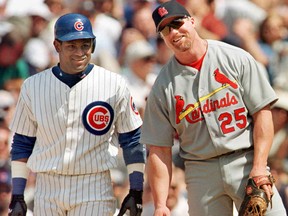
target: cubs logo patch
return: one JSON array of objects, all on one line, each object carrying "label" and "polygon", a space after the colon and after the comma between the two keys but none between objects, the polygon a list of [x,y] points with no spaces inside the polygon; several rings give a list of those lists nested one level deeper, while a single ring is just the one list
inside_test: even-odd
[{"label": "cubs logo patch", "polygon": [[82,121],[86,129],[91,133],[95,135],[102,135],[108,132],[111,127],[114,117],[114,112],[110,104],[107,103],[102,101],[97,101],[89,104],[84,110],[82,116]]},{"label": "cubs logo patch", "polygon": [[130,97],[130,106],[133,111],[136,115],[139,115],[139,113],[135,104],[132,97]]},{"label": "cubs logo patch", "polygon": [[82,31],[84,29],[84,25],[83,22],[79,21],[76,21],[74,24],[74,28],[78,31]]}]

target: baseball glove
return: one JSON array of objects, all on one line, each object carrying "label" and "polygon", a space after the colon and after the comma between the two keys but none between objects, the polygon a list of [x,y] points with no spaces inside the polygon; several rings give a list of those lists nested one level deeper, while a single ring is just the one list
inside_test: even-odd
[{"label": "baseball glove", "polygon": [[264,216],[270,202],[271,202],[271,209],[272,207],[272,199],[271,201],[272,195],[269,202],[269,200],[266,193],[265,192],[261,187],[264,185],[269,185],[272,187],[275,181],[275,180],[272,175],[264,175],[262,176],[258,176],[249,178],[246,187],[246,193],[243,201],[240,208],[239,212],[239,216]]}]

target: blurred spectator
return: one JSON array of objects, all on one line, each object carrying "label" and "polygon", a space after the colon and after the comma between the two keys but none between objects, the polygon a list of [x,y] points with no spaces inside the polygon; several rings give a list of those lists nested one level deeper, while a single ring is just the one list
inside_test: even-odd
[{"label": "blurred spectator", "polygon": [[113,16],[115,6],[116,8],[115,0],[85,0],[79,3],[76,12],[87,16],[90,20],[92,24],[94,33],[96,36],[96,45],[95,50],[92,56],[92,62],[105,68],[116,73],[120,72],[120,66],[118,60],[118,43],[120,39],[122,31],[122,25],[121,20],[119,20]]},{"label": "blurred spectator", "polygon": [[8,214],[9,205],[11,196],[11,174],[9,171],[9,169],[2,167],[0,167],[0,216],[7,216]]},{"label": "blurred spectator", "polygon": [[140,40],[130,43],[127,48],[125,55],[126,65],[123,67],[122,74],[126,79],[128,83],[128,87],[134,100],[136,106],[142,117],[146,102],[146,99],[156,78],[155,69],[155,52],[152,46],[145,40]]},{"label": "blurred spectator", "polygon": [[[123,170],[119,169],[111,169],[111,176],[113,187],[114,196],[115,196],[117,202],[116,205],[117,205],[115,214],[113,215],[116,216],[117,216],[119,212],[120,206],[124,199],[126,194],[129,192],[129,181],[127,177],[127,175]],[[128,215],[126,214],[124,214],[124,216]]]},{"label": "blurred spectator", "polygon": [[131,43],[135,41],[141,40],[145,40],[145,38],[143,34],[138,30],[135,28],[131,28],[133,27],[124,29],[121,35],[120,42],[119,52],[118,57],[118,61],[121,67],[122,66],[125,64],[125,54],[127,46]]},{"label": "blurred spectator", "polygon": [[281,69],[287,71],[288,43],[284,40],[285,32],[284,24],[281,16],[273,13],[268,15],[260,24],[258,29],[254,28],[250,20],[246,19],[241,19],[237,20],[235,26],[234,31],[240,39],[240,46],[250,53],[255,59],[262,63],[266,67],[269,77],[270,84],[274,86],[274,82],[279,73],[281,73]]},{"label": "blurred spectator", "polygon": [[35,74],[49,67],[51,58],[49,50],[45,42],[39,38],[31,38],[28,42],[26,46],[23,54],[23,58],[27,61],[31,75]]},{"label": "blurred spectator", "polygon": [[158,75],[160,71],[164,65],[166,63],[167,63],[172,56],[173,54],[170,48],[167,46],[166,45],[163,39],[159,36],[158,35],[156,42],[156,66],[155,73]]},{"label": "blurred spectator", "polygon": [[22,84],[25,81],[21,78],[12,78],[14,79],[10,79],[5,82],[3,86],[3,90],[5,90],[11,93],[15,100],[16,101],[17,101],[19,96]]},{"label": "blurred spectator", "polygon": [[72,7],[75,5],[66,3],[65,2],[64,0],[44,0],[43,4],[46,4],[50,12],[50,20],[47,26],[41,33],[40,38],[44,40],[46,45],[48,48],[50,55],[50,66],[52,66],[58,63],[59,59],[58,58],[58,54],[55,49],[53,45],[54,35],[54,25],[57,19],[62,15],[67,13],[72,12]]},{"label": "blurred spectator", "polygon": [[[11,196],[12,187],[11,180],[11,175],[10,168],[8,169],[4,167],[0,167],[0,216],[7,216],[9,211],[9,207]],[[26,215],[27,216],[33,216],[33,212],[29,209],[28,208]]]},{"label": "blurred spectator", "polygon": [[268,164],[270,166],[271,172],[276,181],[275,184],[275,185],[278,190],[281,197],[283,201],[284,206],[286,210],[287,216],[288,214],[288,178],[287,171],[284,170],[283,164],[283,160],[280,159],[276,157],[273,157],[269,159]]},{"label": "blurred spectator", "polygon": [[30,70],[34,74],[47,68],[52,60],[50,54],[49,48],[43,38],[41,38],[41,34],[47,27],[49,23],[52,18],[52,14],[46,4],[42,3],[38,3],[38,4],[31,8],[27,13],[31,20],[32,21],[30,33],[30,37],[24,49],[23,57],[29,63]]},{"label": "blurred spectator", "polygon": [[275,13],[279,14],[283,19],[285,28],[288,30],[288,1],[286,0],[279,0],[277,5],[275,7]]},{"label": "blurred spectator", "polygon": [[24,48],[28,39],[30,35],[30,29],[31,21],[29,17],[11,17],[6,21],[13,25],[12,29],[1,38],[0,47],[0,89],[2,89],[5,82],[6,81],[13,78],[20,78],[24,79],[30,76],[30,73],[28,63],[22,58]]},{"label": "blurred spectator", "polygon": [[[236,20],[244,18],[250,20],[253,25],[253,28],[258,28],[261,22],[265,19],[267,15],[267,11],[259,6],[254,0],[225,0],[225,1],[221,17],[220,18],[225,24],[227,27],[228,32],[229,36],[229,41],[225,41],[227,42],[234,45],[239,46],[239,40],[238,36],[234,33],[234,28],[237,24],[236,25]],[[269,2],[272,0],[266,0],[265,1]]]},{"label": "blurred spectator", "polygon": [[187,9],[193,16],[196,20],[196,26],[200,35],[204,38],[211,39],[220,40],[225,41],[228,36],[228,31],[225,23],[220,19],[216,16],[215,9],[215,0],[185,0],[187,1],[183,4]]},{"label": "blurred spectator", "polygon": [[[148,8],[153,10],[155,6],[156,3],[155,0],[126,0],[124,6],[124,10],[125,24],[125,28],[133,27],[133,21],[132,21],[134,16],[137,11],[143,8]],[[150,16],[152,14],[152,10],[151,12]]]},{"label": "blurred spectator", "polygon": [[287,101],[288,96],[288,92],[282,90],[276,89],[276,92],[279,98],[277,102],[272,106],[272,114],[275,134],[273,144],[270,151],[269,156],[269,165],[271,169],[271,173],[272,173],[276,180],[275,184],[283,201],[287,214],[288,212],[288,174],[287,176],[288,168],[288,99]]},{"label": "blurred spectator", "polygon": [[48,7],[51,12],[55,17],[59,17],[65,13],[70,12],[71,8],[70,10],[69,5],[66,5],[64,0],[44,0],[44,2]]},{"label": "blurred spectator", "polygon": [[134,12],[132,20],[132,27],[133,27],[139,30],[148,42],[155,48],[156,46],[156,41],[157,35],[156,30],[153,19],[152,18],[152,9],[148,7],[143,7]]},{"label": "blurred spectator", "polygon": [[9,127],[1,126],[0,127],[0,167],[4,167],[8,169],[10,169],[10,142],[11,134],[9,129],[7,128]]},{"label": "blurred spectator", "polygon": [[[262,50],[267,57],[268,61],[267,69],[269,74],[272,85],[274,84],[274,79],[278,74],[280,70],[284,66],[286,73],[287,71],[287,64],[283,65],[283,59],[288,58],[288,43],[284,41],[286,35],[285,34],[286,31],[282,17],[275,13],[268,15],[264,21],[260,24],[259,31],[259,40],[260,38],[259,44]],[[283,52],[284,49],[286,49],[286,53]]]},{"label": "blurred spectator", "polygon": [[4,16],[5,18],[5,13],[7,2],[9,0],[2,0],[0,3],[0,21]]},{"label": "blurred spectator", "polygon": [[[188,205],[186,195],[186,186],[185,182],[184,171],[181,169],[174,166],[172,172],[172,177],[169,192],[168,190],[168,195],[166,203],[171,212],[171,216],[189,216],[188,211]],[[142,216],[149,216],[153,215],[154,209],[154,207],[153,200],[151,200],[148,202],[143,203],[143,209]],[[146,188],[145,190],[149,190],[149,183],[147,183]]]},{"label": "blurred spectator", "polygon": [[[278,159],[280,155],[277,155],[277,152],[279,152],[279,149],[282,148],[281,145],[285,146],[286,145],[284,144],[288,142],[288,93],[287,91],[279,90],[275,90],[277,95],[279,98],[277,102],[272,106],[272,113],[274,128],[274,140],[269,155],[269,157],[278,157]],[[282,154],[285,154],[280,158],[284,160],[285,155],[288,156],[288,148],[281,150]]]},{"label": "blurred spectator", "polygon": [[12,119],[14,112],[15,105],[16,101],[12,94],[9,92],[5,90],[1,90],[0,88],[0,125],[8,127]]},{"label": "blurred spectator", "polygon": [[[93,28],[93,30],[96,36],[96,46],[95,51],[92,57],[94,58],[104,54],[107,52],[107,56],[108,55],[116,59],[117,57],[117,44],[120,38],[122,30],[122,26],[120,21],[111,16],[114,0],[94,0],[94,7],[95,13],[94,18],[94,22],[92,22]],[[107,5],[109,2],[109,10],[107,6]]]},{"label": "blurred spectator", "polygon": [[42,31],[46,28],[49,22],[52,18],[52,14],[46,4],[42,3],[38,3],[32,7],[27,11],[27,15],[30,16],[31,20],[30,37],[34,37],[32,38],[38,37],[40,36]]}]

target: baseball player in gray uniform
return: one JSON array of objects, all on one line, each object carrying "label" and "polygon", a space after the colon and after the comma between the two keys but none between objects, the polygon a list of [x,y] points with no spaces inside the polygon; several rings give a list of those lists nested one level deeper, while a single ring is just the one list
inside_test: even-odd
[{"label": "baseball player in gray uniform", "polygon": [[119,215],[123,215],[128,208],[132,216],[139,216],[142,210],[143,175],[146,152],[144,147],[139,143],[141,119],[123,78],[117,74],[90,63],[91,55],[95,47],[95,39],[89,19],[81,14],[70,13],[62,16],[55,22],[55,35],[54,46],[59,55],[59,64],[26,79],[22,87],[11,128],[15,133],[13,140],[11,153],[12,159],[12,177],[13,189],[9,215],[14,216],[25,215],[27,208],[24,199],[24,194],[28,173],[30,169],[37,174],[34,207],[34,216],[62,216],[66,215],[75,216],[112,216],[116,209],[116,201],[113,195],[110,173],[109,169],[117,167],[117,153],[118,143],[123,149],[123,154],[130,180],[130,190],[122,204]]},{"label": "baseball player in gray uniform", "polygon": [[[276,95],[266,79],[263,71],[257,62],[246,51],[222,42],[202,39],[195,30],[195,22],[186,9],[176,1],[169,1],[158,6],[152,14],[157,29],[167,46],[173,50],[174,55],[171,59],[161,70],[147,100],[140,142],[148,145],[147,171],[155,206],[154,216],[169,216],[170,212],[166,205],[166,201],[171,177],[172,151],[173,141],[176,133],[180,143],[180,156],[184,159],[185,169],[185,179],[187,186],[189,210],[189,216],[233,216],[233,201],[239,210],[245,194],[245,186],[249,177],[270,175],[267,169],[267,159],[273,137],[273,128],[270,105],[277,100]],[[266,215],[273,216],[286,216],[282,201],[275,187],[267,184],[262,186],[268,197],[272,199],[273,207],[269,206]]]}]

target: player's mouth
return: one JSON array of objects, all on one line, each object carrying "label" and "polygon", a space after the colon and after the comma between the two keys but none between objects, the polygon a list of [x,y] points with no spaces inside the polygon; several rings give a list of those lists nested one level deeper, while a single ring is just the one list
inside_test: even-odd
[{"label": "player's mouth", "polygon": [[86,57],[82,57],[84,58],[78,58],[80,59],[74,58],[73,61],[78,62],[82,62],[86,60]]},{"label": "player's mouth", "polygon": [[172,40],[174,44],[175,43],[178,43],[183,37],[184,36],[179,36],[181,37],[178,37]]}]

